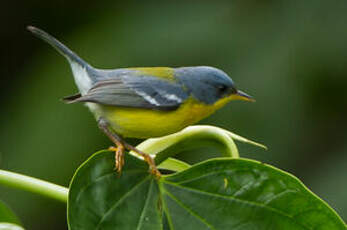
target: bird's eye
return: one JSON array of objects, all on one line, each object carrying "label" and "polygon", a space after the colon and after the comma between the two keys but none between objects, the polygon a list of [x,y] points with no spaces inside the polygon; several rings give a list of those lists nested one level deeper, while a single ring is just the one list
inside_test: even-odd
[{"label": "bird's eye", "polygon": [[218,88],[219,92],[222,93],[226,92],[228,88],[227,86],[223,85],[219,85]]}]

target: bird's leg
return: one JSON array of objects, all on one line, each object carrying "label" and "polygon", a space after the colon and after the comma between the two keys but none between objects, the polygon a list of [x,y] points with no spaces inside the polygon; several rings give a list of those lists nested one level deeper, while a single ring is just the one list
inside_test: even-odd
[{"label": "bird's leg", "polygon": [[149,166],[152,174],[159,178],[161,175],[160,171],[158,170],[153,159],[150,155],[143,152],[131,145],[127,143],[124,143],[125,147],[129,150],[134,152],[141,156],[142,156]]},{"label": "bird's leg", "polygon": [[161,174],[157,168],[153,159],[150,155],[143,152],[131,145],[122,140],[123,139],[109,129],[109,124],[105,119],[101,118],[98,121],[98,125],[101,130],[111,139],[111,141],[115,143],[117,147],[111,147],[110,149],[111,151],[115,151],[115,164],[116,170],[120,173],[124,164],[124,150],[126,149],[130,151],[132,151],[139,155],[143,157],[143,158],[148,164],[150,168],[152,174],[159,178]]},{"label": "bird's leg", "polygon": [[123,165],[124,165],[124,153],[125,147],[121,138],[120,137],[109,130],[109,126],[107,122],[103,119],[99,119],[98,124],[99,128],[111,139],[114,144],[115,142],[116,147],[110,147],[109,150],[115,152],[115,171],[116,169],[118,173],[121,173]]}]

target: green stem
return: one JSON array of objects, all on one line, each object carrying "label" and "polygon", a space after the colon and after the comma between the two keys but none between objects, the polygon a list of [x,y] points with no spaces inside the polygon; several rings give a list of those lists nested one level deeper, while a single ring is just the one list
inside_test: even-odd
[{"label": "green stem", "polygon": [[[190,165],[186,163],[173,158],[172,157],[182,152],[196,148],[210,147],[212,146],[220,150],[223,156],[228,157],[238,158],[239,155],[237,147],[233,140],[233,139],[267,149],[266,146],[252,141],[228,131],[217,127],[205,125],[197,125],[188,127],[176,133],[162,137],[148,139],[137,146],[138,149],[147,153],[155,155],[155,161],[159,168],[175,171],[181,171],[190,167]],[[132,154],[136,156],[136,154],[131,152]]]},{"label": "green stem", "polygon": [[31,192],[48,197],[54,199],[61,201],[66,203],[68,195],[68,188],[51,183],[38,179],[16,173],[11,172],[3,170],[0,170],[0,184],[19,189]]},{"label": "green stem", "polygon": [[231,157],[238,158],[239,156],[238,150],[234,142],[230,136],[222,129],[216,127],[204,125],[197,125],[195,126],[190,126],[176,133],[162,137],[158,138],[154,138],[148,139],[137,146],[137,148],[145,152],[156,155],[156,163],[160,163],[164,160],[181,152],[188,149],[199,148],[206,146],[222,147],[222,155],[227,157]]}]

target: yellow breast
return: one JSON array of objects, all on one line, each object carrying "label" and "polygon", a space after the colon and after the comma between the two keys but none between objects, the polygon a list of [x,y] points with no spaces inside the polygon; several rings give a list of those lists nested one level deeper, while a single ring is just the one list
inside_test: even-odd
[{"label": "yellow breast", "polygon": [[101,106],[101,111],[99,115],[103,116],[109,121],[116,132],[124,137],[142,138],[146,138],[162,136],[177,132],[185,127],[193,124],[208,116],[227,103],[230,99],[227,98],[223,99],[212,105],[208,105],[197,102],[195,99],[190,98],[176,110],[172,111],[162,111],[145,109],[105,106]]}]

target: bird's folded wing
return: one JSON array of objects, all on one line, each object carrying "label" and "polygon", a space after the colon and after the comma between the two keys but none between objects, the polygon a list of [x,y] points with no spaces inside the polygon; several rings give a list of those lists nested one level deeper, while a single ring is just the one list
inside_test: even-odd
[{"label": "bird's folded wing", "polygon": [[123,76],[116,79],[109,79],[98,82],[89,90],[87,94],[79,97],[74,96],[70,99],[69,97],[65,98],[69,103],[80,102],[92,102],[105,105],[139,108],[162,110],[175,110],[187,99],[188,95],[179,83],[173,82],[150,76]]}]

